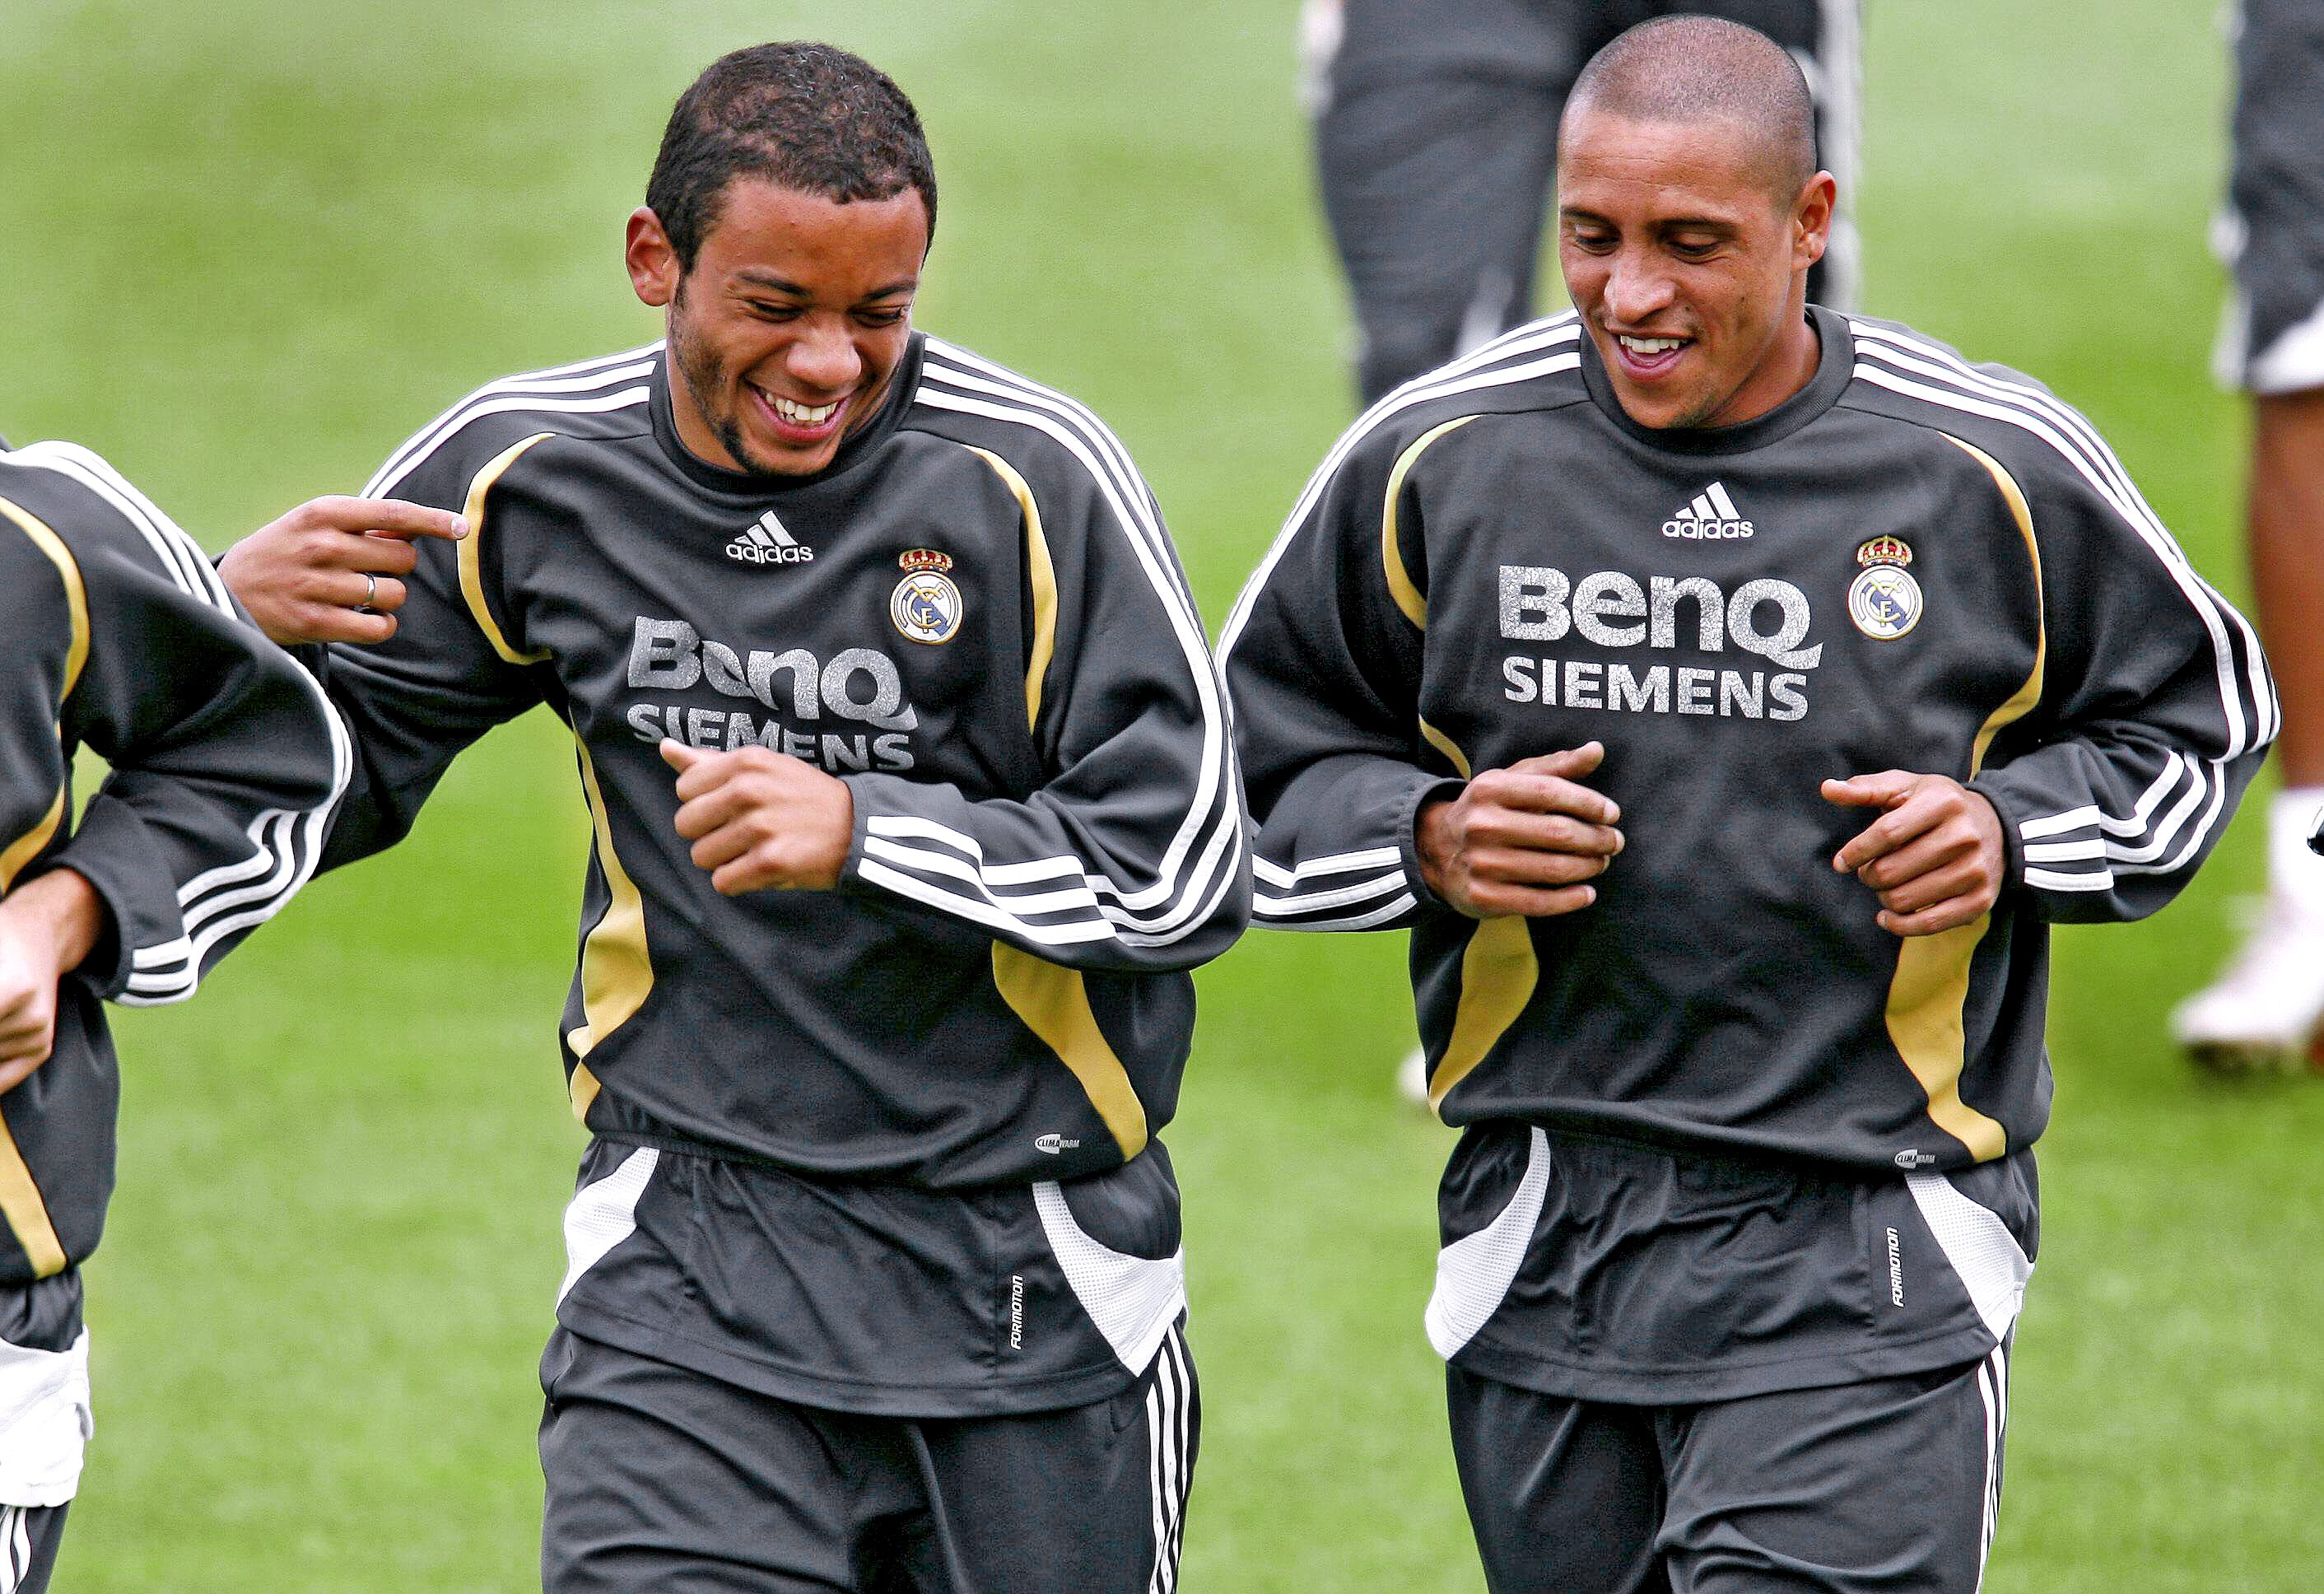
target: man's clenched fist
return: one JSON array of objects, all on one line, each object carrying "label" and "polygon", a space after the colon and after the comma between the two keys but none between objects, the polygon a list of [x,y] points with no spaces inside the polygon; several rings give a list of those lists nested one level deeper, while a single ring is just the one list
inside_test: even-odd
[{"label": "man's clenched fist", "polygon": [[757,746],[715,753],[666,739],[659,745],[663,759],[679,772],[676,788],[682,804],[675,819],[678,834],[694,843],[690,854],[696,866],[712,871],[713,888],[729,897],[768,888],[832,889],[840,880],[853,834],[853,794],[844,782],[810,764]]},{"label": "man's clenched fist", "polygon": [[1833,869],[1855,875],[1879,896],[1877,924],[1900,937],[1933,935],[1972,921],[1990,908],[1997,898],[2006,862],[2000,819],[1987,798],[1946,776],[1893,770],[1822,782],[1821,796],[1839,806],[1877,808],[1883,812],[1833,857]]},{"label": "man's clenched fist", "polygon": [[85,960],[95,942],[103,913],[97,896],[86,880],[69,869],[57,869],[0,898],[0,1092],[14,1087],[47,1060],[54,1045],[58,983],[61,974]]},{"label": "man's clenched fist", "polygon": [[1416,847],[1424,880],[1439,899],[1471,917],[1547,917],[1585,908],[1596,900],[1596,889],[1587,882],[1604,871],[1624,844],[1618,806],[1610,798],[1579,783],[1602,762],[1604,747],[1594,741],[1582,747],[1532,758],[1473,777],[1457,798],[1424,803],[1416,820]]}]

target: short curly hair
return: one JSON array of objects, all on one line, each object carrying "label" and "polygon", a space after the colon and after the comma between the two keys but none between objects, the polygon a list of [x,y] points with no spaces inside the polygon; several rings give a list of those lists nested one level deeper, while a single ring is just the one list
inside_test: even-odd
[{"label": "short curly hair", "polygon": [[751,177],[840,202],[888,199],[909,189],[922,196],[932,238],[938,200],[933,165],[919,117],[909,98],[888,76],[852,52],[817,42],[790,41],[759,45],[728,53],[708,67],[678,99],[669,118],[645,193],[685,272],[691,271],[705,239],[716,224],[727,185],[737,177]]}]

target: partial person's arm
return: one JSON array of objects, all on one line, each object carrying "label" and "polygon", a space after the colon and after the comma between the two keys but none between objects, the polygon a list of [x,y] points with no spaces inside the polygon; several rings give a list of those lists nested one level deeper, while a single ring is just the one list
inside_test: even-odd
[{"label": "partial person's arm", "polygon": [[9,662],[0,677],[0,1092],[11,1088],[47,1059],[53,1046],[59,980],[89,954],[104,927],[104,908],[85,880],[68,869],[36,874],[64,821],[68,756],[60,723],[62,703],[86,667],[86,604],[75,604],[68,574],[74,566],[60,538],[20,504],[0,495],[0,626],[12,643]]},{"label": "partial person's arm", "polygon": [[2048,917],[2064,922],[2137,918],[2160,908],[2187,883],[2226,827],[2280,722],[2274,690],[2252,627],[2190,565],[2108,452],[2096,444],[2085,464],[2047,465],[2024,482],[2040,558],[2047,640],[2040,706],[1998,738],[1985,769],[1969,785],[1997,809],[2007,850],[2009,876]]},{"label": "partial person's arm", "polygon": [[[1254,822],[1254,924],[1267,927],[1318,931],[1399,927],[1409,924],[1430,897],[1416,843],[1417,815],[1425,799],[1458,797],[1464,774],[1438,751],[1423,751],[1417,702],[1424,631],[1413,610],[1397,605],[1388,587],[1379,528],[1387,475],[1372,454],[1360,450],[1319,472],[1231,613],[1220,640],[1222,666],[1237,710],[1238,739]],[[1398,571],[1410,580],[1408,556],[1399,556]],[[1370,523],[1369,558],[1362,527]]]},{"label": "partial person's arm", "polygon": [[1343,447],[1312,484],[1231,614],[1222,640],[1222,661],[1233,701],[1256,835],[1254,923],[1267,927],[1318,931],[1404,927],[1432,904],[1475,917],[1546,916],[1587,908],[1594,899],[1593,880],[1622,846],[1615,804],[1582,784],[1603,753],[1594,743],[1472,774],[1455,742],[1419,716],[1427,577],[1416,493],[1405,480],[1393,520],[1386,516],[1388,472],[1382,449]]},{"label": "partial person's arm", "polygon": [[42,875],[0,899],[0,1093],[14,1087],[48,1059],[53,1048],[60,980],[91,954],[104,924],[104,908],[87,880],[71,869],[60,868]]},{"label": "partial person's arm", "polygon": [[[204,973],[248,931],[277,912],[312,873],[347,768],[344,733],[312,678],[243,618],[193,541],[97,456],[69,445],[45,442],[0,456],[0,530],[46,565],[42,582],[14,584],[71,633],[59,693],[48,705],[49,742],[41,790],[55,792],[47,840],[25,859],[28,876],[66,867],[86,880],[104,907],[97,957],[75,960],[99,994],[134,1005],[162,1004],[191,996]],[[112,771],[61,849],[50,846],[64,822],[67,749],[85,743],[106,760]]]}]

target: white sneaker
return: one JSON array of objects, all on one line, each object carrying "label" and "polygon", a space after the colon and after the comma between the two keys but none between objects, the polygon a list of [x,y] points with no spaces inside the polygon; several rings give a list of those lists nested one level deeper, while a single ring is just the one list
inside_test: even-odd
[{"label": "white sneaker", "polygon": [[2212,984],[2184,1000],[2174,1011],[2172,1024],[2177,1039],[2196,1065],[2218,1073],[2295,1073],[2320,1064],[2313,1060],[2324,1018],[2324,918],[2296,910],[2272,895],[2265,902],[2237,954]]},{"label": "white sneaker", "polygon": [[1407,1101],[1424,1109],[1431,1108],[1426,1054],[1425,1048],[1415,1046],[1397,1066],[1396,1078],[1399,1093]]}]

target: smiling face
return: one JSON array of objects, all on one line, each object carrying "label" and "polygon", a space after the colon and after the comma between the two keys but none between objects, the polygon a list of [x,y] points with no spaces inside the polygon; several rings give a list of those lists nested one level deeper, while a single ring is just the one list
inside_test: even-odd
[{"label": "smiling face", "polygon": [[641,207],[630,217],[626,262],[635,289],[643,302],[666,309],[674,419],[685,447],[709,464],[732,470],[788,476],[810,475],[827,467],[844,440],[876,415],[909,336],[909,313],[929,237],[927,211],[918,193],[908,188],[890,198],[842,203],[752,177],[730,180],[690,271],[683,271],[655,213]]},{"label": "smiling face", "polygon": [[1559,253],[1565,281],[1625,411],[1641,425],[1657,428],[1731,426],[1767,412],[1807,383],[1817,366],[1818,340],[1804,317],[1805,278],[1827,243],[1836,186],[1820,171],[1794,194],[1748,126],[1717,119],[1685,122],[1639,120],[1579,104],[1564,121],[1559,158]]}]

